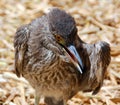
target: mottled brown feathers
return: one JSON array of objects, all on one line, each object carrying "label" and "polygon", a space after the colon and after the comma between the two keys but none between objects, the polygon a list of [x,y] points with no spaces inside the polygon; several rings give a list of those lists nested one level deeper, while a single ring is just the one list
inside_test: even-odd
[{"label": "mottled brown feathers", "polygon": [[21,73],[19,73],[23,71],[24,57],[26,51],[28,47],[27,46],[27,41],[29,37],[29,32],[28,25],[23,25],[25,26],[20,26],[22,27],[18,28],[14,38],[14,42],[15,52],[15,68],[17,76],[20,77]]},{"label": "mottled brown feathers", "polygon": [[[62,10],[55,8],[54,8],[47,14],[41,17],[34,20],[29,24],[23,26],[19,28],[18,29],[14,38],[15,56],[15,68],[17,76],[20,77],[21,75],[27,79],[31,85],[35,88],[36,94],[36,105],[40,104],[39,103],[39,99],[40,95],[45,97],[45,102],[49,105],[65,105],[68,99],[69,99],[75,95],[78,91],[93,91],[93,94],[96,94],[98,92],[102,85],[106,70],[110,62],[110,47],[108,43],[100,41],[100,42],[93,44],[88,44],[82,41],[77,35],[77,30],[76,25],[74,19],[68,14]],[[82,59],[82,61],[84,68],[83,74],[81,75],[68,57],[64,52],[63,48],[58,44],[53,35],[55,31],[55,34],[60,34],[64,39],[65,37],[66,44],[70,42],[75,45],[76,48],[79,53],[79,55]]]},{"label": "mottled brown feathers", "polygon": [[[54,37],[51,31],[50,32],[49,20],[47,16],[48,15],[46,15],[32,21],[30,24],[20,27],[17,31],[14,39],[15,55],[15,67],[16,73],[18,77],[21,75],[26,78],[29,82],[35,89],[36,93],[36,97],[38,97],[41,95],[45,97],[48,97],[53,98],[54,96],[54,105],[58,105],[59,101],[67,100],[71,97],[77,92],[78,88],[78,82],[80,75],[76,68],[70,60],[64,53],[64,51],[58,43],[56,42]],[[59,27],[55,26],[57,30],[62,31],[63,31],[70,34],[74,21],[71,16],[69,16],[64,12],[62,12],[65,17],[62,18],[66,20],[66,21],[57,21],[58,23],[64,25],[61,27],[60,25]],[[66,16],[67,17],[69,17],[73,20],[69,20],[73,23],[69,27],[68,24],[64,24],[67,20]],[[58,14],[61,13],[61,9],[60,11],[59,9]],[[69,29],[69,31],[66,27],[67,25]],[[38,105],[38,101],[36,101],[37,103]],[[60,29],[63,28],[62,30]]]}]

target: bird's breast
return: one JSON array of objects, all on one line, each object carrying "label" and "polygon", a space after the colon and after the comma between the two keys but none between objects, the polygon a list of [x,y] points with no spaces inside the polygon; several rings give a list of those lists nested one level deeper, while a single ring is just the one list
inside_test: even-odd
[{"label": "bird's breast", "polygon": [[[23,75],[29,82],[33,87],[38,89],[38,90],[43,93],[40,94],[47,95],[48,97],[48,92],[50,96],[53,95],[54,95],[59,92],[61,94],[60,97],[67,90],[71,92],[74,91],[78,90],[74,88],[78,87],[78,83],[80,76],[79,78],[78,72],[74,66],[74,65],[68,62],[63,61],[61,58],[61,57],[55,55],[51,52],[50,52],[46,55],[44,52],[43,56],[44,60],[36,59],[31,58],[31,65],[29,62],[28,65],[26,67],[28,66],[25,71],[27,73],[22,73],[25,75]],[[37,58],[39,58],[38,56]]]}]

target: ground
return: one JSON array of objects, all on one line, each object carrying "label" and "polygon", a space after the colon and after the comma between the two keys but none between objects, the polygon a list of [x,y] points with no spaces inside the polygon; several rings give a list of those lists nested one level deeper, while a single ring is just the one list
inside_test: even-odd
[{"label": "ground", "polygon": [[40,16],[47,12],[48,12],[49,8],[54,7],[52,6],[58,7],[65,10],[69,13],[74,17],[77,24],[78,29],[78,33],[82,40],[83,40],[88,43],[93,43],[97,41],[101,40],[105,41],[109,43],[111,47],[111,54],[112,58],[106,74],[103,86],[98,94],[94,96],[89,93],[84,93],[80,92],[74,97],[70,100],[68,102],[69,105],[120,105],[120,0],[62,0],[8,0],[0,0],[0,105],[33,105],[34,101],[34,91],[27,81],[23,78],[19,78],[15,75],[14,66],[14,54],[13,39],[17,28],[23,24],[27,24],[28,23],[35,18]]}]

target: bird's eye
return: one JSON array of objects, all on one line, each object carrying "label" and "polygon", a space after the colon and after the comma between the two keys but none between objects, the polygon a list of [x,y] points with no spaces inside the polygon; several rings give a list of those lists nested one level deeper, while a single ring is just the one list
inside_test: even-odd
[{"label": "bird's eye", "polygon": [[61,37],[59,36],[57,36],[57,40],[60,41],[61,39]]},{"label": "bird's eye", "polygon": [[61,35],[55,35],[55,37],[58,42],[62,40],[63,39],[59,36]]},{"label": "bird's eye", "polygon": [[59,35],[54,35],[57,42],[61,44],[65,45],[65,42],[63,38]]}]

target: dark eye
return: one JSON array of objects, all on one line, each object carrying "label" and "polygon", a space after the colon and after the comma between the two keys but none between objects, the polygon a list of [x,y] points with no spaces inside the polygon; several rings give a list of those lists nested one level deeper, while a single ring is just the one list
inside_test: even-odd
[{"label": "dark eye", "polygon": [[59,35],[55,35],[56,40],[59,41],[61,40],[61,37]]},{"label": "dark eye", "polygon": [[57,36],[57,40],[60,41],[61,37],[60,39],[60,36]]}]

